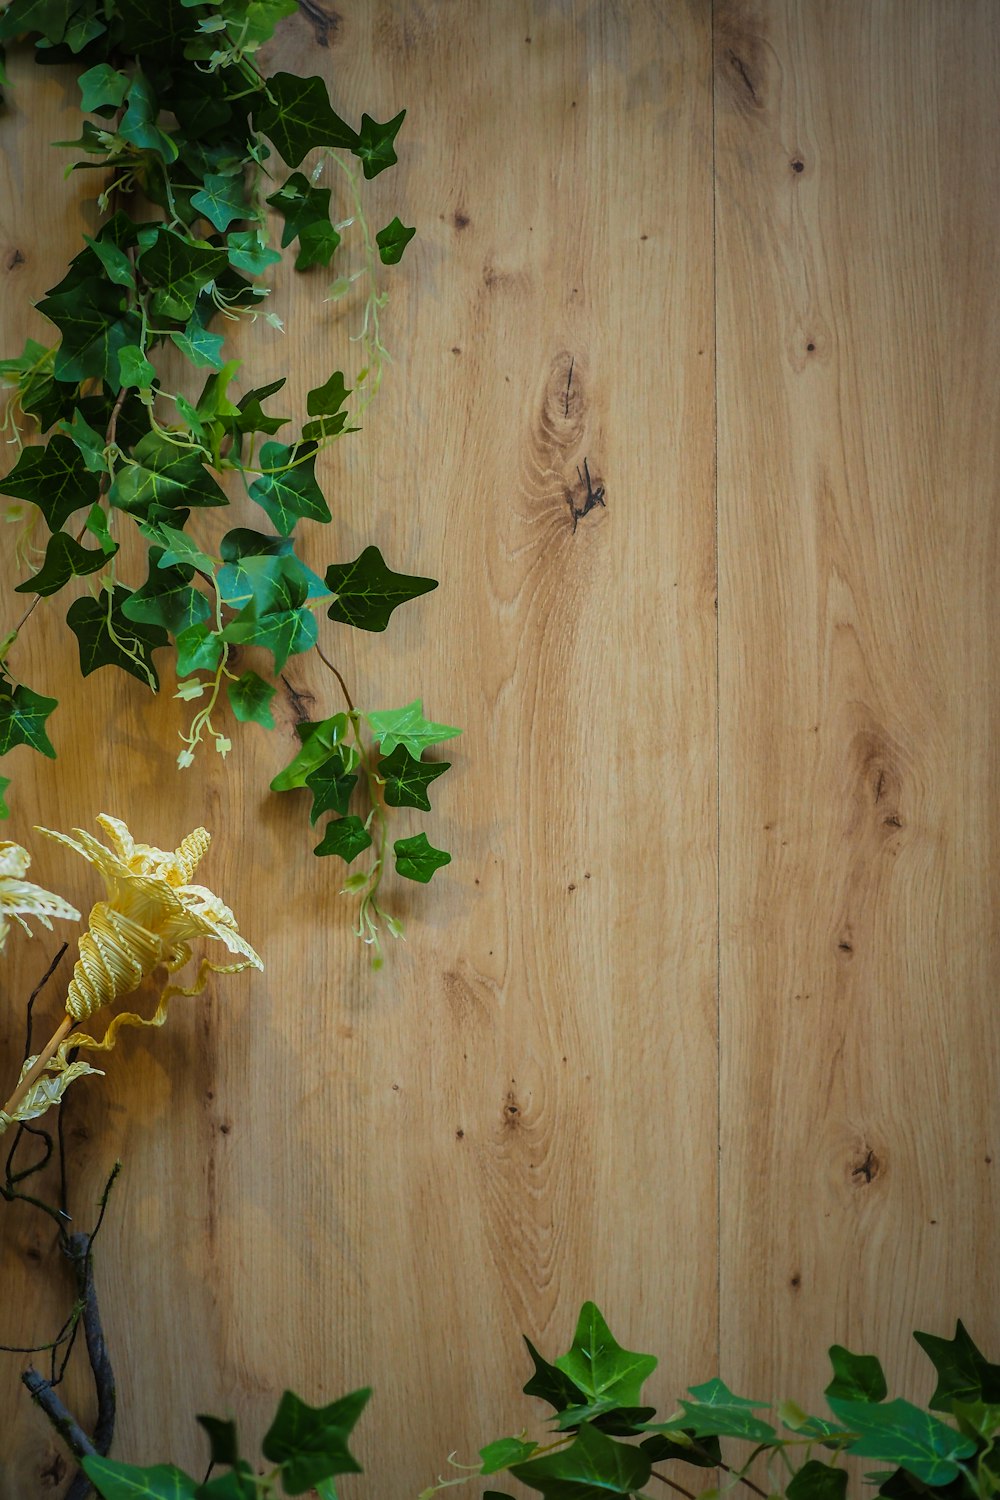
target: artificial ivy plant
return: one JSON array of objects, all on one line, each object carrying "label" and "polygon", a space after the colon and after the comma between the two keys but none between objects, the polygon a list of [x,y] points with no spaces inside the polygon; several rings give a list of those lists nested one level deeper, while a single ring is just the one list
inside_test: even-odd
[{"label": "artificial ivy plant", "polygon": [[[77,70],[83,122],[78,137],[55,144],[71,153],[67,173],[91,172],[102,222],[37,306],[52,331],[0,363],[8,391],[4,434],[18,456],[0,486],[22,528],[18,545],[28,573],[5,604],[14,623],[0,642],[0,757],[21,744],[54,758],[59,740],[56,700],[17,676],[17,644],[43,600],[60,607],[83,674],[114,668],[159,691],[162,653],[169,653],[181,699],[194,705],[177,759],[183,770],[208,748],[225,757],[235,724],[271,726],[276,683],[290,657],[313,650],[330,671],[343,709],[297,727],[301,748],[270,785],[274,791],[309,793],[312,823],[325,819],[315,854],[364,863],[344,884],[359,901],[356,929],[381,964],[381,931],[402,932],[381,903],[393,808],[430,809],[429,787],[449,766],[423,753],[460,731],[425,718],[419,697],[400,708],[365,712],[356,705],[318,618],[365,631],[384,631],[395,608],[437,587],[434,579],[392,570],[373,542],[352,559],[336,554],[320,576],[296,552],[302,527],[330,525],[333,518],[316,473],[318,455],[357,427],[379,387],[387,357],[380,326],[383,268],[398,263],[415,231],[396,216],[373,233],[365,213],[362,185],[396,163],[395,141],[406,110],[381,123],[365,112],[356,126],[334,111],[324,79],[262,70],[260,51],[297,5],[291,0],[12,0],[0,14],[0,44],[28,37],[38,64],[68,63]],[[267,310],[268,282],[294,249],[296,271],[324,275],[327,301],[351,297],[359,306],[357,370],[322,369],[295,418],[280,411],[283,379],[256,386],[241,360],[226,357],[225,334],[236,323],[279,320]],[[394,838],[392,853],[398,875],[425,884],[450,858],[421,832]],[[229,506],[242,495],[248,501],[215,550],[206,539],[202,512]],[[126,535],[139,547],[145,564],[135,572],[123,562]],[[253,648],[253,666],[235,668],[236,648]]]}]

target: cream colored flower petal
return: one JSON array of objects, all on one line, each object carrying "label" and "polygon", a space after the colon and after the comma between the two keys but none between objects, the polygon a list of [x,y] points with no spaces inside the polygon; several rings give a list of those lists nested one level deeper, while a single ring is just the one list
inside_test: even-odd
[{"label": "cream colored flower petal", "polygon": [[249,964],[263,971],[263,964],[253,948],[239,933],[234,913],[213,892],[202,886],[190,885],[182,888],[178,893],[183,901],[188,914],[195,917],[203,924],[203,931],[217,937],[225,943],[229,951],[245,957]]},{"label": "cream colored flower petal", "polygon": [[23,847],[13,842],[5,841],[0,843],[0,877],[11,877],[20,878],[24,876],[31,862],[31,858]]},{"label": "cream colored flower petal", "polygon": [[51,930],[51,918],[79,920],[79,912],[61,897],[21,878],[31,863],[30,857],[21,846],[11,843],[0,844],[0,952],[4,946],[9,928],[9,918],[13,916],[30,936],[31,930],[24,917],[28,915],[35,916],[45,928]]},{"label": "cream colored flower petal", "polygon": [[[37,1119],[53,1105],[59,1103],[70,1083],[82,1076],[90,1074],[104,1075],[80,1059],[68,1065],[60,1055],[51,1059],[48,1067],[54,1072],[44,1074],[33,1084],[10,1116],[0,1109],[0,1135],[13,1123],[21,1123]],[[21,1070],[20,1079],[24,1078],[38,1058],[29,1057]]]},{"label": "cream colored flower petal", "polygon": [[128,866],[135,853],[135,843],[125,823],[104,813],[97,817],[98,822],[108,835],[120,859]]}]

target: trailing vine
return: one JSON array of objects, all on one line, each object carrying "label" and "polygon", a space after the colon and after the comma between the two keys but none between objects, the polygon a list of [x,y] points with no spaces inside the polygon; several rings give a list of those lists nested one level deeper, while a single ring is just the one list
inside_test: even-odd
[{"label": "trailing vine", "polygon": [[[180,700],[193,706],[176,761],[182,770],[207,750],[227,756],[235,722],[274,727],[271,704],[287,659],[313,650],[330,671],[345,709],[297,726],[301,747],[271,788],[311,794],[311,822],[327,817],[316,855],[368,860],[343,886],[358,901],[356,930],[381,964],[381,933],[402,934],[382,901],[393,809],[430,810],[428,787],[449,765],[423,753],[460,731],[425,719],[420,698],[396,710],[361,711],[320,635],[319,615],[363,631],[384,631],[396,607],[437,587],[434,579],[392,571],[375,544],[317,574],[296,553],[300,525],[329,525],[333,518],[315,473],[318,455],[357,427],[380,387],[388,356],[382,340],[383,268],[398,263],[416,230],[395,218],[374,233],[366,215],[361,185],[396,163],[395,141],[406,111],[381,124],[365,112],[356,128],[335,113],[323,79],[260,71],[258,54],[296,0],[13,0],[0,15],[0,42],[30,34],[37,63],[70,63],[78,69],[83,122],[67,172],[96,171],[102,223],[36,307],[53,327],[51,343],[29,338],[20,354],[0,362],[9,391],[4,430],[19,454],[0,490],[24,509],[19,554],[34,570],[17,587],[23,607],[0,643],[0,757],[21,744],[54,757],[47,723],[58,702],[16,675],[16,646],[38,606],[80,581],[66,613],[84,675],[112,666],[159,691],[158,652],[171,648]],[[239,360],[224,355],[226,326],[263,316],[277,327],[264,280],[293,245],[298,272],[344,263],[325,295],[359,302],[358,370],[328,374],[307,392],[305,412],[286,442],[277,435],[293,421],[270,405],[286,381],[247,387]],[[391,840],[396,874],[425,884],[451,858],[420,833]],[[264,514],[254,525],[233,525],[213,552],[199,523],[201,510],[229,506],[235,489]],[[122,577],[125,533],[140,539],[146,578]],[[178,353],[202,384],[197,396],[166,378]],[[254,649],[253,667],[235,659],[244,647]],[[280,247],[269,236],[274,221],[280,223]]]}]

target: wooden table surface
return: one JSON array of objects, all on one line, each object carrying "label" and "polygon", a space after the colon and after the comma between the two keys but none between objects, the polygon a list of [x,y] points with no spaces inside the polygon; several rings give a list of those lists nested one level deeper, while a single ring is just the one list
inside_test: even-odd
[{"label": "wooden table surface", "polygon": [[[104,810],[164,846],[204,821],[216,838],[203,869],[267,964],[177,1008],[164,1032],[129,1038],[66,1107],[81,1223],[117,1154],[125,1161],[97,1259],[121,1404],[117,1457],[202,1464],[196,1411],[232,1412],[255,1439],[287,1384],[316,1404],[366,1382],[376,1391],[355,1443],[368,1476],[343,1482],[343,1496],[404,1500],[490,1439],[535,1423],[520,1332],[552,1355],[568,1345],[579,1303],[595,1297],[623,1344],[662,1356],[650,1389],[669,1415],[683,1387],[719,1371],[736,1390],[819,1401],[829,1342],[881,1353],[899,1393],[930,1394],[911,1329],[949,1334],[960,1315],[988,1354],[1000,1355],[997,1255],[998,647],[1000,9],[988,0],[346,0],[334,10],[323,0],[285,23],[270,64],[325,76],[345,117],[408,111],[396,169],[371,186],[372,215],[396,212],[419,233],[392,279],[384,329],[394,362],[363,431],[322,458],[335,535],[308,535],[314,566],[377,543],[394,566],[442,581],[375,638],[326,624],[324,638],[364,708],[423,698],[430,717],[463,726],[429,831],[455,858],[430,887],[390,888],[409,937],[371,977],[331,861],[315,861],[303,806],[266,789],[295,746],[294,721],[338,707],[319,665],[291,659],[273,733],[240,726],[230,758],[173,768],[189,706],[109,671],[81,682],[61,598],[39,608],[10,660],[23,681],[61,701],[50,725],[59,760],[14,751],[10,836],[32,847],[37,877],[87,907],[98,893],[89,869],[31,829],[90,827]],[[44,325],[28,305],[55,281],[95,216],[44,144],[73,124],[73,75],[16,62],[0,172],[0,249],[5,353]],[[241,343],[251,383],[289,370],[292,399],[356,360],[349,309],[323,302],[324,276],[282,273],[273,299],[286,335],[259,326]],[[0,1342],[50,1338],[66,1306],[48,1234],[27,1210],[2,1207]],[[59,1494],[66,1470],[8,1355],[0,1355],[0,1498]],[[0,1061],[12,1076],[21,1052],[24,1000],[58,941],[11,936],[5,960]],[[576,519],[584,461],[607,502]],[[69,1393],[91,1415],[82,1376]]]}]

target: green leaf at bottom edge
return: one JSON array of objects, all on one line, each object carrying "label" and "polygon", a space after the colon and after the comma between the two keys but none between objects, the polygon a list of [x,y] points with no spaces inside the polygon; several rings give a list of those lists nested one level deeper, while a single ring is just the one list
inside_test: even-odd
[{"label": "green leaf at bottom edge", "polygon": [[174,1466],[162,1465],[140,1468],[93,1455],[82,1459],[82,1468],[104,1500],[149,1500],[194,1500],[197,1488],[196,1481]]}]

